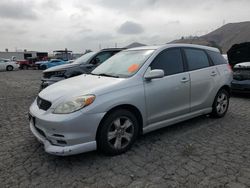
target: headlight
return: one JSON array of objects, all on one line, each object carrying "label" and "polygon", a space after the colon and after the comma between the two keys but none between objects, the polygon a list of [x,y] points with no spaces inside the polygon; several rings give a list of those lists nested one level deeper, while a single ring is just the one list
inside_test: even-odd
[{"label": "headlight", "polygon": [[56,77],[62,77],[66,71],[64,70],[62,71],[55,71],[53,76]]},{"label": "headlight", "polygon": [[83,108],[93,103],[95,99],[95,96],[93,95],[87,95],[83,96],[80,96],[75,98],[70,101],[65,102],[58,105],[55,109],[53,113],[58,114],[68,114],[74,112]]}]

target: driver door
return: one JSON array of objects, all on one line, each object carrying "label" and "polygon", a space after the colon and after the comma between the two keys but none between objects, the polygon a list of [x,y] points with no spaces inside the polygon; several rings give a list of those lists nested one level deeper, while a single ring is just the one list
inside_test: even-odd
[{"label": "driver door", "polygon": [[146,99],[147,117],[147,124],[150,124],[159,122],[179,116],[188,113],[190,109],[190,77],[183,63],[182,54],[180,48],[173,48],[171,49],[167,49],[161,52],[154,60],[149,67],[149,70],[160,69],[164,70],[165,74],[164,78],[153,79],[149,81],[144,81],[145,95]]}]

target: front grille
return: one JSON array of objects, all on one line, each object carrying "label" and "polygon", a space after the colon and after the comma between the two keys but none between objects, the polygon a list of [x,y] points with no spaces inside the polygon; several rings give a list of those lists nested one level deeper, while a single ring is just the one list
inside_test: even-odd
[{"label": "front grille", "polygon": [[237,69],[239,70],[235,70],[233,75],[234,79],[239,80],[250,80],[250,70],[246,69],[244,70],[245,69]]},{"label": "front grille", "polygon": [[37,99],[37,104],[40,110],[41,109],[47,111],[51,106],[52,105],[51,102],[48,101],[43,99],[38,96]]},{"label": "front grille", "polygon": [[64,77],[65,70],[64,72],[64,70],[62,71],[58,71],[48,72],[44,72],[43,74],[43,78],[44,78],[48,79],[52,77]]}]

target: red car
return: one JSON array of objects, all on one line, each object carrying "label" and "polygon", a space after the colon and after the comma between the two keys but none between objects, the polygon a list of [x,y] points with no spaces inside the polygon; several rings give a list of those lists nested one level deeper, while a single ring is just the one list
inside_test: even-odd
[{"label": "red car", "polygon": [[30,69],[28,68],[36,69],[37,67],[37,66],[34,61],[30,60],[17,60],[17,62],[20,66],[20,69]]}]

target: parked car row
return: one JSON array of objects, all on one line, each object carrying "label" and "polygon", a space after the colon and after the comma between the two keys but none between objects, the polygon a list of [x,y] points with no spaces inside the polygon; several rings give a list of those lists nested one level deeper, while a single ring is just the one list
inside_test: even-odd
[{"label": "parked car row", "polygon": [[[39,61],[35,63],[32,62],[28,60],[19,60],[15,61],[7,59],[1,58],[0,57],[1,64],[2,62],[1,70],[6,70],[8,71],[18,69],[16,68],[23,69],[38,69],[43,70],[56,66],[65,64],[72,63],[72,59],[71,61],[65,61],[58,59],[53,59],[46,61]],[[16,64],[18,65],[13,65],[13,63]],[[6,65],[6,66],[4,66],[4,62]],[[9,65],[7,69],[7,67],[7,64]],[[11,65],[9,64],[12,63]]]},{"label": "parked car row", "polygon": [[[30,129],[35,136],[43,145],[46,152],[56,155],[72,155],[97,149],[109,155],[116,155],[127,151],[133,144],[139,135],[201,115],[208,114],[218,118],[223,117],[226,113],[229,105],[230,89],[232,78],[232,69],[217,49],[198,45],[180,44],[169,44],[161,46],[148,46],[131,49],[126,49],[119,52],[115,51],[104,56],[104,52],[87,54],[74,63],[60,66],[46,70],[43,75],[43,82],[57,81],[62,80],[47,87],[40,92],[30,108],[29,115]],[[102,62],[106,57],[107,61]],[[56,77],[60,78],[54,81]],[[78,75],[83,73],[89,74]]]}]

